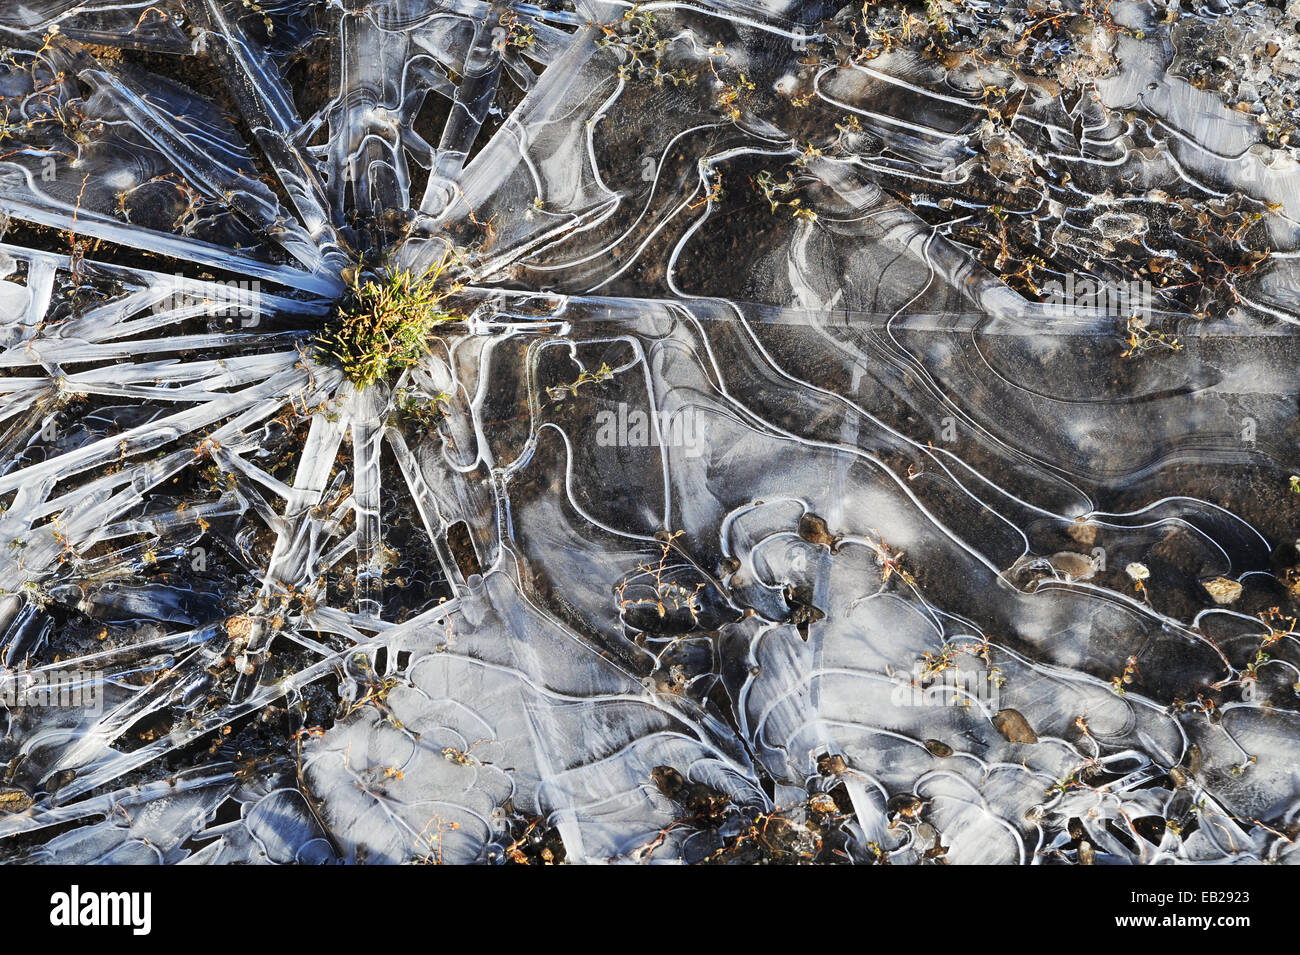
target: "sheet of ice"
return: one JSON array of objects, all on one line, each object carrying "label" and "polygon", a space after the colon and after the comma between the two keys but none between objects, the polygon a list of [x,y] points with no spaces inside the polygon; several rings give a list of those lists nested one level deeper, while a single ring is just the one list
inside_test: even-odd
[{"label": "sheet of ice", "polygon": [[[0,858],[52,862],[680,862],[1131,863],[1289,860],[1300,825],[1297,468],[1298,167],[1280,91],[1300,75],[1294,17],[1250,4],[1174,15],[1132,2],[992,5],[673,2],[29,0],[0,14],[0,765]],[[424,269],[447,259],[465,289],[422,363],[360,391],[311,346],[356,269]],[[1292,26],[1269,71],[1250,60],[1209,83],[1190,54],[1281,19]],[[74,702],[47,706],[18,694],[53,682]]]}]

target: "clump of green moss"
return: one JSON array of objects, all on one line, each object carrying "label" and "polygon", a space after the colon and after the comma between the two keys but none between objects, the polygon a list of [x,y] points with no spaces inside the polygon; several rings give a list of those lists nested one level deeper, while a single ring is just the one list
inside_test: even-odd
[{"label": "clump of green moss", "polygon": [[430,350],[429,339],[439,326],[465,319],[450,306],[450,301],[461,289],[461,284],[444,282],[449,260],[445,258],[436,266],[419,277],[406,270],[387,272],[383,277],[362,280],[359,269],[353,278],[348,294],[339,306],[337,318],[317,339],[316,348],[320,356],[339,365],[351,381],[361,389],[392,377],[419,362]]},{"label": "clump of green moss", "polygon": [[430,398],[408,392],[399,392],[394,396],[393,405],[398,419],[407,423],[416,430],[428,433],[434,431],[445,414],[445,407],[451,396],[447,392],[442,392]]}]

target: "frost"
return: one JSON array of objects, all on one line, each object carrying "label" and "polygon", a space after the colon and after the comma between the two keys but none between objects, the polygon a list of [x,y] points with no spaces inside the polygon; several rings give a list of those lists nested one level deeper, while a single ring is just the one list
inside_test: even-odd
[{"label": "frost", "polygon": [[[1299,828],[1300,566],[1295,478],[1300,177],[1290,136],[1298,50],[1292,27],[1265,68],[1256,42],[1207,80],[1197,50],[1238,46],[1296,13],[1235,2],[1194,14],[1137,3],[688,3],[236,0],[32,0],[0,11],[0,857],[41,863],[634,862],[1156,863],[1288,860]],[[416,362],[359,388],[319,345],[356,300],[357,281],[448,267],[447,307]],[[30,694],[50,684],[76,698],[55,706]]]}]

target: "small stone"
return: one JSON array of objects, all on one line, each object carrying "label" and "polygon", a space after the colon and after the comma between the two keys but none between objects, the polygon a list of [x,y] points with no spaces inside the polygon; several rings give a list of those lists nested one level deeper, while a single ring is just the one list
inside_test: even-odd
[{"label": "small stone", "polygon": [[29,794],[21,789],[12,788],[0,789],[0,813],[13,813],[22,812],[33,806],[33,800]]},{"label": "small stone", "polygon": [[847,764],[843,757],[837,754],[827,754],[819,758],[817,766],[819,773],[824,776],[830,776],[843,774],[847,769]]},{"label": "small stone", "polygon": [[838,812],[838,808],[833,798],[829,794],[823,793],[818,793],[810,797],[808,805],[811,810],[815,812],[830,815]]},{"label": "small stone", "polygon": [[1231,604],[1239,598],[1243,589],[1241,582],[1220,576],[1201,582],[1204,588],[1213,599],[1215,603],[1220,605]]},{"label": "small stone", "polygon": [[1295,597],[1300,597],[1300,566],[1291,569],[1283,575],[1282,580],[1288,591]]},{"label": "small stone", "polygon": [[992,719],[994,727],[1010,742],[1017,743],[1034,744],[1038,742],[1038,736],[1023,715],[1015,709],[1008,708],[999,711]]},{"label": "small stone", "polygon": [[908,819],[914,819],[918,817],[924,808],[924,800],[912,793],[906,793],[892,796],[887,803],[887,812],[892,816],[898,816]]},{"label": "small stone", "polygon": [[1125,571],[1128,577],[1135,582],[1140,582],[1150,577],[1150,571],[1144,564],[1137,562],[1132,562],[1126,566]]},{"label": "small stone", "polygon": [[1055,571],[1070,580],[1087,580],[1094,576],[1096,571],[1096,566],[1091,556],[1069,551],[1055,553],[1049,558],[1049,562]]},{"label": "small stone", "polygon": [[807,512],[801,517],[798,529],[799,536],[808,543],[826,546],[833,554],[837,552],[841,538],[831,534],[827,522],[819,516],[811,512]]},{"label": "small stone", "polygon": [[1080,544],[1089,547],[1094,546],[1097,536],[1097,526],[1080,518],[1075,520],[1067,529],[1068,536]]},{"label": "small stone", "polygon": [[670,798],[677,798],[686,787],[686,781],[679,771],[672,767],[663,765],[652,768],[651,779],[662,794]]},{"label": "small stone", "polygon": [[932,755],[939,758],[946,758],[952,756],[954,751],[950,746],[936,739],[927,739],[924,744],[928,752]]}]

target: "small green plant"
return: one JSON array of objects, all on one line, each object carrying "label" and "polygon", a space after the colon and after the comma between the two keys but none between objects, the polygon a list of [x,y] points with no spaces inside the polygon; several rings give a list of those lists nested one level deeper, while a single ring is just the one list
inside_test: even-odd
[{"label": "small green plant", "polygon": [[508,11],[502,13],[498,19],[500,28],[493,31],[498,41],[493,45],[498,47],[498,52],[504,52],[506,48],[512,47],[520,51],[534,50],[537,38],[531,26],[516,13]]},{"label": "small green plant", "polygon": [[759,189],[770,204],[771,211],[774,215],[781,206],[789,206],[797,212],[802,203],[800,197],[788,198],[801,187],[795,181],[792,172],[787,171],[785,181],[778,181],[770,170],[762,170],[757,176],[754,181],[755,186]]},{"label": "small green plant", "polygon": [[337,321],[323,333],[316,343],[319,355],[338,364],[350,380],[362,389],[387,379],[420,361],[429,351],[429,339],[437,327],[464,319],[448,307],[448,300],[461,290],[461,284],[442,282],[450,260],[449,255],[422,276],[417,277],[408,271],[392,271],[378,279],[361,279],[359,269],[354,277],[347,296],[339,307]]},{"label": "small green plant", "polygon": [[607,381],[612,380],[614,373],[607,363],[602,363],[599,369],[594,372],[583,369],[577,379],[570,383],[557,386],[551,386],[547,388],[548,395],[554,403],[563,400],[565,396],[576,397],[579,389],[588,384],[596,384]]},{"label": "small green plant", "polygon": [[407,392],[401,392],[394,397],[394,408],[401,419],[408,422],[416,429],[427,432],[434,431],[445,412],[445,405],[452,397],[445,391],[430,398]]},{"label": "small green plant", "polygon": [[1148,328],[1146,322],[1138,316],[1128,318],[1126,343],[1128,347],[1121,355],[1125,358],[1137,357],[1154,348],[1162,347],[1174,352],[1181,352],[1183,347],[1177,338],[1172,338],[1159,331],[1153,331]]},{"label": "small green plant", "polygon": [[649,78],[655,86],[663,86],[666,82],[676,86],[693,84],[696,80],[684,69],[664,70],[664,62],[670,40],[661,36],[656,27],[653,13],[640,9],[638,4],[624,13],[621,23],[598,24],[603,35],[596,44],[613,49],[619,60],[618,74],[620,79]]}]

